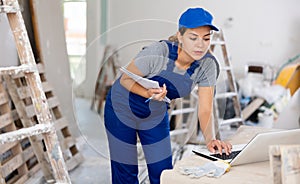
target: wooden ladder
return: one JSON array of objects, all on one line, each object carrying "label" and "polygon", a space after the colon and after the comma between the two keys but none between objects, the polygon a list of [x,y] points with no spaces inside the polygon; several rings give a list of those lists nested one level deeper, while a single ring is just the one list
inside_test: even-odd
[{"label": "wooden ladder", "polygon": [[94,94],[92,98],[91,106],[91,110],[94,110],[96,104],[96,109],[99,115],[100,114],[101,116],[102,107],[105,100],[106,95],[111,86],[113,81],[109,81],[109,77],[113,78],[114,79],[117,75],[117,68],[120,68],[116,65],[117,61],[118,54],[117,52],[111,45],[107,45],[104,50],[103,56],[101,62],[101,67],[98,74],[94,91]]},{"label": "wooden ladder", "polygon": [[[226,73],[227,78],[229,87],[229,91],[227,91],[223,93],[216,93],[215,97],[214,108],[215,113],[214,114],[214,118],[218,120],[218,124],[219,126],[226,125],[234,125],[238,126],[243,124],[243,121],[241,113],[241,109],[238,94],[237,88],[230,59],[226,45],[223,32],[221,29],[219,32],[215,32],[213,35],[211,43],[210,50],[213,52],[215,52],[216,45],[221,47],[221,50],[223,59],[223,63],[220,63],[221,67],[221,71],[225,71]],[[226,99],[230,97],[233,101],[235,116],[235,117],[228,119],[219,118],[220,114],[218,106],[217,99]],[[219,63],[221,59],[220,58]]]},{"label": "wooden ladder", "polygon": [[52,116],[49,110],[48,104],[43,88],[29,40],[22,15],[20,11],[20,7],[17,0],[0,0],[0,13],[6,13],[15,41],[21,65],[17,66],[6,67],[0,68],[0,75],[6,76],[9,75],[15,75],[21,73],[25,74],[25,79],[31,91],[31,98],[36,115],[38,124],[30,127],[22,128],[18,130],[8,132],[0,134],[0,144],[15,142],[28,137],[39,135],[43,135],[47,156],[52,169],[53,175],[56,183],[71,183],[71,182],[63,156],[53,122]]}]

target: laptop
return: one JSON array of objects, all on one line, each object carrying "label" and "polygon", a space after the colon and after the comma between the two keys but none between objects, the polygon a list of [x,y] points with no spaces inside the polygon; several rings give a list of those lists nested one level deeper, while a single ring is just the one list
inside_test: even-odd
[{"label": "laptop", "polygon": [[260,162],[269,160],[269,145],[281,145],[286,144],[290,145],[295,144],[300,144],[300,129],[294,129],[292,130],[284,130],[261,133],[257,134],[248,144],[233,145],[232,153],[228,156],[223,152],[221,156],[219,153],[214,154],[208,151],[206,148],[204,149],[197,148],[192,150],[195,154],[213,161],[221,160],[225,160],[232,166],[240,165],[250,163]]}]

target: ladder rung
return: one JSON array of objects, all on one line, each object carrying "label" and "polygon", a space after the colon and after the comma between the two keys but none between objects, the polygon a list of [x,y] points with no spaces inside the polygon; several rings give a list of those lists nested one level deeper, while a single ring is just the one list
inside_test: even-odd
[{"label": "ladder rung", "polygon": [[229,66],[225,66],[220,69],[224,71],[225,71],[233,69]]},{"label": "ladder rung", "polygon": [[195,108],[182,108],[184,109],[173,110],[171,113],[171,115],[176,115],[181,114],[190,113],[195,111]]},{"label": "ladder rung", "polygon": [[0,135],[0,144],[3,144],[20,140],[24,139],[24,138],[37,135],[50,132],[51,131],[55,128],[54,127],[52,123],[50,125],[50,123],[48,124],[38,124],[34,126],[28,128],[24,128],[14,131],[1,134]]},{"label": "ladder rung", "polygon": [[18,11],[14,6],[2,5],[0,7],[0,13],[16,13]]},{"label": "ladder rung", "polygon": [[225,93],[220,93],[215,95],[215,98],[219,99],[224,98],[228,98],[236,96],[237,96],[239,95],[235,92],[227,92]]},{"label": "ladder rung", "polygon": [[170,136],[172,136],[184,134],[188,133],[189,130],[186,128],[182,129],[177,129],[170,131]]},{"label": "ladder rung", "polygon": [[225,41],[211,41],[211,45],[225,45]]},{"label": "ladder rung", "polygon": [[225,125],[229,125],[233,123],[239,122],[243,122],[243,119],[241,118],[232,118],[230,119],[225,119],[227,120],[219,119],[220,124],[219,122],[220,127],[221,126]]},{"label": "ladder rung", "polygon": [[37,70],[36,67],[30,65],[24,64],[23,64],[19,66],[3,67],[1,67],[0,70],[0,75],[16,75],[22,72],[23,73],[29,73],[33,72]]}]

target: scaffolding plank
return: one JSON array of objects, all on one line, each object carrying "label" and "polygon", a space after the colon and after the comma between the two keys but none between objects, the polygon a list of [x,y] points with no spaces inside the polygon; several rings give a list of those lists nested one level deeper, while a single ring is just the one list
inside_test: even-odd
[{"label": "scaffolding plank", "polygon": [[0,145],[0,154],[4,154],[6,152],[10,149],[18,144],[18,142],[9,142],[11,143],[1,144]]},{"label": "scaffolding plank", "polygon": [[7,176],[15,170],[17,169],[32,157],[34,156],[34,153],[32,149],[30,148],[28,148],[21,153],[15,156],[10,160],[3,165],[1,169],[2,173],[3,176]]},{"label": "scaffolding plank", "polygon": [[12,123],[13,123],[13,120],[12,115],[9,111],[8,113],[6,113],[0,116],[0,123],[1,121],[0,125],[0,129],[1,129],[7,126]]},{"label": "scaffolding plank", "polygon": [[[18,96],[19,94],[20,99],[23,99],[31,97],[31,93],[29,87],[27,86],[21,86],[23,87],[19,87],[17,90]],[[53,87],[46,81],[47,82],[42,82],[42,87],[44,92],[48,92],[53,90]]]},{"label": "scaffolding plank", "polygon": [[62,130],[64,128],[68,127],[68,122],[65,117],[62,117],[62,118],[55,120],[54,123],[55,128],[58,132],[58,130]]},{"label": "scaffolding plank", "polygon": [[66,161],[66,162],[68,169],[68,170],[72,170],[80,164],[83,160],[83,156],[78,152],[77,154],[73,155],[73,157],[72,157]]},{"label": "scaffolding plank", "polygon": [[[48,99],[47,100],[49,107],[50,108],[52,109],[53,108],[58,106],[59,105],[59,101],[58,101],[57,97],[53,96],[55,97],[52,97]],[[30,105],[24,108],[26,108],[26,113],[29,118],[30,118],[36,115],[35,108],[33,104],[31,105]]]}]

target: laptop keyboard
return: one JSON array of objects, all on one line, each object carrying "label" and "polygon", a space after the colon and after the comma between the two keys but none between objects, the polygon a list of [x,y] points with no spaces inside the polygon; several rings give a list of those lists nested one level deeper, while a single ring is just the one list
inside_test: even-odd
[{"label": "laptop keyboard", "polygon": [[213,156],[223,160],[233,159],[237,155],[242,151],[240,150],[238,151],[233,151],[228,155],[225,154],[227,153],[222,153],[222,155],[218,154],[220,153],[215,154],[211,154],[211,156]]}]

